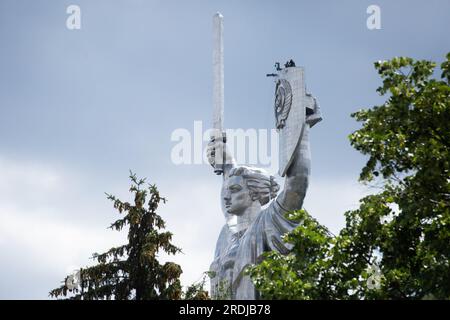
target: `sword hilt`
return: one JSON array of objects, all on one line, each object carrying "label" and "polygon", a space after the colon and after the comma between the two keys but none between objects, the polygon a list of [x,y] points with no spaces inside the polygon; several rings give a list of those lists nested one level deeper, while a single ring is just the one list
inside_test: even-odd
[{"label": "sword hilt", "polygon": [[[224,171],[224,168],[226,160],[226,146],[224,145],[223,148],[222,160],[223,160],[221,164],[214,163],[214,173],[216,173],[216,175],[222,175]],[[226,133],[224,132],[222,132],[222,139],[224,144],[227,142],[226,141]],[[213,143],[215,141],[215,137],[213,137],[212,140]]]}]

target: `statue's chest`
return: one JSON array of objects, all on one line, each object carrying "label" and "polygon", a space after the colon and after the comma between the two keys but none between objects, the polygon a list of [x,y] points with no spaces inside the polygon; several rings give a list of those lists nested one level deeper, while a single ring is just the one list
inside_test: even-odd
[{"label": "statue's chest", "polygon": [[235,240],[230,242],[230,243],[227,247],[225,252],[221,259],[220,263],[223,271],[233,269],[235,260],[237,255],[240,243],[240,239],[235,239]]}]

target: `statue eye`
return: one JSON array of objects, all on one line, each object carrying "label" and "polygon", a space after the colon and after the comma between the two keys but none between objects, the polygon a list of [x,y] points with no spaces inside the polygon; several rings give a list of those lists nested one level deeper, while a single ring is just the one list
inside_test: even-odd
[{"label": "statue eye", "polygon": [[239,185],[233,185],[229,187],[230,191],[233,192],[237,192],[241,190],[243,188]]}]

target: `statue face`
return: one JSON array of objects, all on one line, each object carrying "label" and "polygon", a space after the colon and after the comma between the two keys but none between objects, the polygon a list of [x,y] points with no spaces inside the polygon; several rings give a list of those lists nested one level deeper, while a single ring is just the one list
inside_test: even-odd
[{"label": "statue face", "polygon": [[243,214],[247,208],[248,208],[252,205],[253,201],[250,196],[250,193],[242,176],[232,176],[227,179],[223,193],[223,199],[226,212],[230,214],[239,216]]}]

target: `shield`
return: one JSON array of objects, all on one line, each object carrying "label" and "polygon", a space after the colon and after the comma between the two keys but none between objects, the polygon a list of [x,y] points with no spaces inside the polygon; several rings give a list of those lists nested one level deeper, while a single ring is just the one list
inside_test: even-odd
[{"label": "shield", "polygon": [[313,102],[311,97],[306,94],[304,78],[304,68],[300,67],[289,67],[279,71],[276,83],[274,112],[275,110],[276,125],[279,135],[279,172],[280,176],[284,177],[289,167],[293,160],[295,151],[301,140],[305,123],[306,113],[306,108],[310,108]]}]

